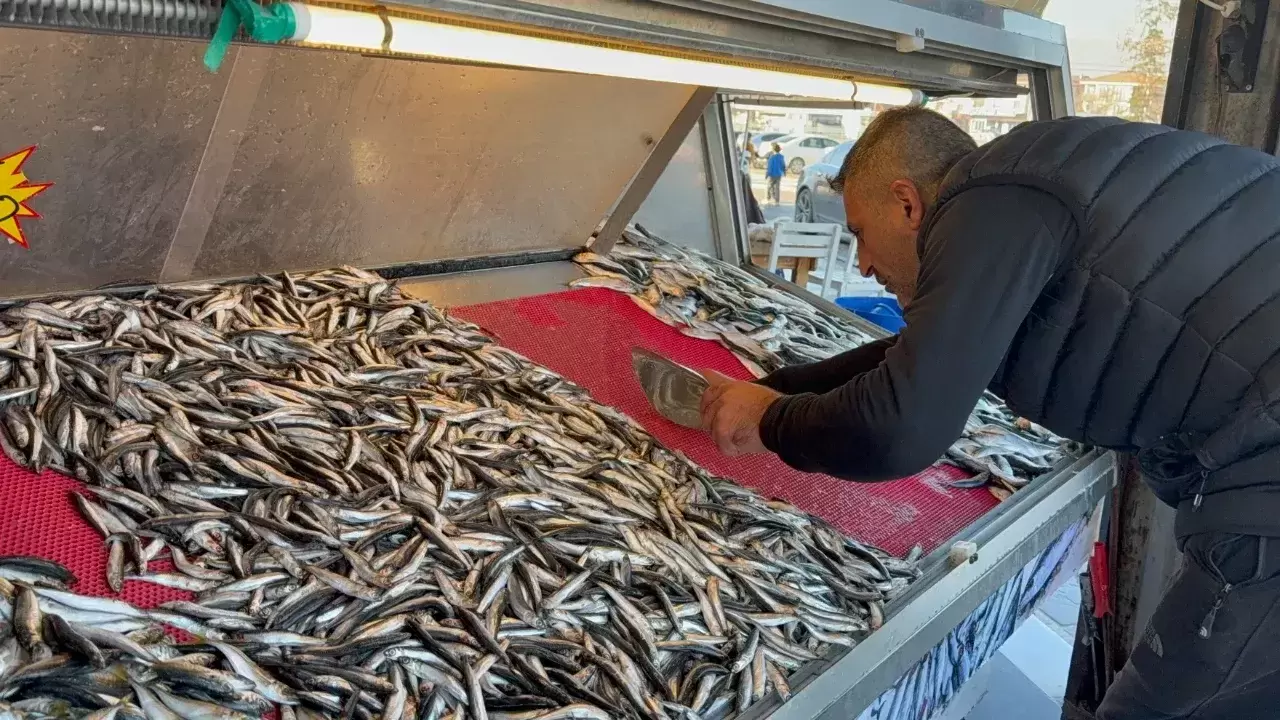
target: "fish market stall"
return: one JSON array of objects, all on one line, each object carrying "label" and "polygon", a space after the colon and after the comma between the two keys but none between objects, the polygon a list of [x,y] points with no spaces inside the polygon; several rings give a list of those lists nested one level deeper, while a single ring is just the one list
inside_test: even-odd
[{"label": "fish market stall", "polygon": [[[629,367],[632,346],[739,377],[829,355],[878,336],[873,327],[781,280],[740,266],[746,227],[727,125],[730,91],[890,106],[948,94],[1004,96],[1031,91],[1039,117],[1061,115],[1071,92],[1062,28],[979,2],[948,0],[932,10],[884,0],[839,9],[806,2],[536,2],[435,0],[384,7],[198,0],[124,4],[0,0],[0,142],[1,219],[0,306],[0,607],[6,608],[0,700],[12,712],[158,718],[194,716],[540,718],[927,718],[946,704],[1088,542],[1087,518],[1113,480],[1110,455],[1065,445],[985,399],[945,462],[911,479],[866,486],[795,472],[772,458],[724,459],[701,433],[669,423],[650,408]],[[663,241],[631,221],[660,212],[690,230],[709,255]]]}]

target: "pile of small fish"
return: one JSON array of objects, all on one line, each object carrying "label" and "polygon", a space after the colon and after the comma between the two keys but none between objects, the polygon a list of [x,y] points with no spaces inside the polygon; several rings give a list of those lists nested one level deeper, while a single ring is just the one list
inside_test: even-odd
[{"label": "pile of small fish", "polygon": [[[0,624],[0,718],[137,718],[175,720],[182,718],[225,718],[237,716],[227,706],[244,708],[246,714],[259,716],[281,702],[285,717],[318,720],[325,717],[299,704],[298,694],[249,657],[247,644],[209,638],[197,643],[175,644],[160,623],[168,611],[147,612],[119,600],[75,594],[65,587],[77,578],[62,565],[34,557],[0,557],[0,605],[5,623]],[[170,603],[175,609],[185,603]]]},{"label": "pile of small fish", "polygon": [[730,351],[758,378],[784,366],[818,361],[875,339],[844,319],[825,313],[795,296],[772,287],[743,269],[648,235],[641,226],[631,226],[607,257],[588,251],[573,258],[589,276],[572,281],[571,287],[599,287],[626,293],[649,314],[689,336],[719,342]]},{"label": "pile of small fish", "polygon": [[[687,248],[668,243],[636,225],[629,228],[607,257],[588,251],[573,258],[589,276],[572,281],[570,286],[606,288],[628,294],[646,313],[692,337],[716,341],[731,351],[756,378],[785,366],[819,361],[872,341],[873,337],[853,324],[772,286],[745,270]],[[989,483],[993,493],[1003,499],[1080,448],[1013,414],[999,399],[987,392],[967,424],[964,436],[949,451],[943,460],[980,473],[975,479],[957,482],[958,487],[979,487]]]},{"label": "pile of small fish", "polygon": [[[370,273],[348,268],[301,276],[263,277],[245,284],[162,286],[133,299],[97,295],[23,303],[0,310],[0,443],[10,458],[32,469],[51,467],[87,484],[72,498],[108,544],[108,584],[143,581],[192,591],[195,597],[141,613],[113,600],[70,600],[36,578],[14,578],[14,639],[0,683],[0,700],[15,708],[71,707],[71,716],[142,710],[148,718],[256,716],[272,704],[289,714],[398,719],[724,718],[774,693],[786,698],[790,673],[838,645],[848,646],[883,622],[885,604],[917,577],[918,549],[903,560],[848,538],[817,518],[706,473],[582,389]],[[151,657],[107,632],[147,631],[141,621],[182,629],[198,641]],[[39,621],[21,581],[31,586],[39,611],[74,623],[68,633]]]},{"label": "pile of small fish", "polygon": [[980,487],[988,483],[993,494],[1003,499],[1032,479],[1051,470],[1065,458],[1078,456],[1086,450],[1082,444],[1060,438],[1044,428],[1016,415],[996,396],[988,392],[982,396],[966,423],[962,436],[947,450],[944,461],[977,473],[972,479],[951,482],[956,487]]}]

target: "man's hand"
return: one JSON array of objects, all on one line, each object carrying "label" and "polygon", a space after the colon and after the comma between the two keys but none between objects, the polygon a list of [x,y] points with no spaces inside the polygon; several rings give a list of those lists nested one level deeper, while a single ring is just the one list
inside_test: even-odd
[{"label": "man's hand", "polygon": [[772,389],[756,384],[735,380],[712,370],[705,370],[701,373],[710,385],[701,398],[700,410],[703,429],[709,432],[720,450],[729,457],[766,451],[760,437],[759,424],[766,410],[781,395]]}]

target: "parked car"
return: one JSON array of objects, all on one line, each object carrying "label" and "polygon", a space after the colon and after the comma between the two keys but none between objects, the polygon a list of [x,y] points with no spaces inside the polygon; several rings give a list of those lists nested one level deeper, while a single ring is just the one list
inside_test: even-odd
[{"label": "parked car", "polygon": [[773,142],[780,145],[787,162],[787,170],[792,173],[800,175],[806,167],[820,162],[840,142],[826,137],[814,135],[799,135],[790,137],[784,141],[777,140]]},{"label": "parked car", "polygon": [[848,153],[853,146],[854,141],[846,141],[835,146],[816,162],[805,167],[797,183],[794,216],[795,221],[804,222],[836,223],[843,227],[847,226],[842,196],[831,188],[829,179],[837,174]]},{"label": "parked car", "polygon": [[754,135],[750,140],[754,149],[756,159],[764,159],[770,151],[773,143],[790,139],[792,136],[786,133],[778,132],[770,132]]}]

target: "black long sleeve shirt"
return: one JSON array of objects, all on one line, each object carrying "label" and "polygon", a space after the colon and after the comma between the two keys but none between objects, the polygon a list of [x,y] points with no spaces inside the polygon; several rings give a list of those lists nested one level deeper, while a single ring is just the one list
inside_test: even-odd
[{"label": "black long sleeve shirt", "polygon": [[759,382],[785,394],[769,407],[759,425],[763,444],[794,468],[860,481],[879,481],[907,476],[930,466],[963,431],[965,420],[997,371],[1020,326],[1053,273],[1059,259],[1063,228],[1074,227],[1070,212],[1055,196],[1023,185],[967,189],[944,205],[918,246],[921,259],[916,295],[905,310],[906,327],[896,337],[874,342],[817,363],[780,369]]}]

